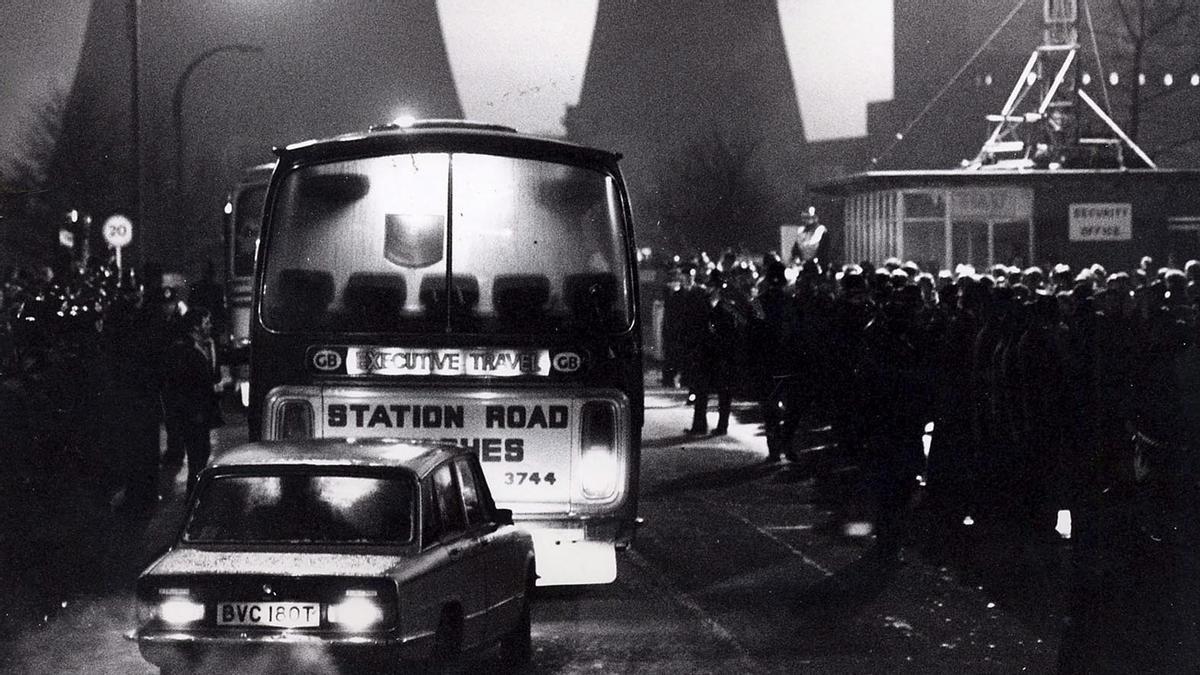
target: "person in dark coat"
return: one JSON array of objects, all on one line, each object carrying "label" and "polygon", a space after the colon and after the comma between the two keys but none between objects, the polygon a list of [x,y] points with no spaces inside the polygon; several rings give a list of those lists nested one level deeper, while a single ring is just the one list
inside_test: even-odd
[{"label": "person in dark coat", "polygon": [[695,285],[694,268],[677,266],[671,269],[672,277],[668,285],[664,301],[664,316],[662,333],[663,345],[662,386],[675,389],[679,384],[678,380],[684,368],[688,335],[688,304]]},{"label": "person in dark coat", "polygon": [[931,414],[930,397],[931,386],[925,345],[917,319],[921,305],[920,290],[915,286],[906,286],[897,290],[865,330],[863,349],[859,364],[867,394],[864,424],[868,430],[868,447],[872,465],[871,476],[877,499],[876,536],[876,553],[885,560],[898,558],[904,538],[904,527],[917,476],[922,469],[923,455],[921,446],[923,429]]},{"label": "person in dark coat", "polygon": [[1200,660],[1200,458],[1196,439],[1200,437],[1200,334],[1195,323],[1173,317],[1165,303],[1150,315],[1146,341],[1132,369],[1129,418],[1135,434],[1134,450],[1124,455],[1129,467],[1119,473],[1125,478],[1115,482],[1095,500],[1096,513],[1077,539],[1073,532],[1074,580],[1070,614],[1059,652],[1059,673],[1194,673]]},{"label": "person in dark coat", "polygon": [[208,461],[211,450],[210,430],[221,423],[218,402],[220,378],[216,370],[213,351],[211,314],[204,308],[194,308],[182,317],[182,332],[164,354],[164,377],[163,398],[165,415],[179,431],[186,455],[188,467],[188,490],[193,489],[198,474]]},{"label": "person in dark coat", "polygon": [[1016,345],[1015,377],[1019,388],[1019,395],[1013,418],[1018,427],[1015,436],[1018,442],[1011,467],[1014,482],[1011,486],[1016,501],[1021,504],[1019,516],[1023,522],[1032,526],[1035,534],[1052,535],[1055,527],[1055,514],[1062,502],[1059,492],[1063,486],[1063,462],[1066,452],[1067,429],[1065,423],[1068,416],[1066,382],[1068,371],[1058,300],[1055,295],[1039,294],[1031,304],[1027,325]]},{"label": "person in dark coat", "polygon": [[843,458],[857,462],[865,447],[865,430],[861,417],[865,394],[856,360],[862,349],[864,330],[874,317],[876,309],[869,296],[868,275],[859,266],[851,266],[844,271],[840,283],[841,291],[834,303],[831,329],[827,332],[827,340],[818,342],[813,352],[827,355],[828,385],[827,390],[830,401],[830,417],[834,435]]},{"label": "person in dark coat", "polygon": [[801,319],[798,301],[789,290],[783,262],[773,261],[767,267],[761,292],[752,302],[752,312],[748,326],[749,354],[764,422],[768,448],[768,461],[778,461],[786,452],[791,460],[793,455],[788,445],[794,433],[804,406],[804,393],[812,391],[812,383],[801,381],[802,348],[799,334]]},{"label": "person in dark coat", "polygon": [[974,511],[973,482],[977,475],[978,447],[972,435],[973,416],[979,405],[978,389],[969,377],[973,370],[972,355],[976,339],[983,327],[982,313],[987,299],[986,292],[980,283],[965,275],[946,289],[962,289],[939,294],[942,301],[956,304],[940,307],[945,317],[945,329],[938,343],[935,361],[935,423],[928,460],[927,475],[927,492],[934,516],[942,526],[936,531],[947,532]]},{"label": "person in dark coat", "polygon": [[747,319],[736,290],[730,287],[721,270],[710,270],[705,286],[707,297],[704,329],[696,346],[697,365],[695,380],[692,385],[693,415],[692,426],[684,431],[690,434],[703,434],[709,432],[707,420],[707,405],[710,394],[715,392],[718,397],[718,422],[711,432],[713,436],[727,433],[732,403],[732,396],[737,358],[741,346],[740,342]]},{"label": "person in dark coat", "polygon": [[162,408],[159,388],[161,380],[160,357],[154,326],[148,320],[143,291],[137,285],[128,288],[113,308],[105,325],[105,347],[111,360],[111,377],[106,385],[102,399],[100,445],[117,468],[115,472],[124,477],[124,497],[120,509],[132,515],[145,515],[157,504],[160,447],[159,430],[162,419]]}]

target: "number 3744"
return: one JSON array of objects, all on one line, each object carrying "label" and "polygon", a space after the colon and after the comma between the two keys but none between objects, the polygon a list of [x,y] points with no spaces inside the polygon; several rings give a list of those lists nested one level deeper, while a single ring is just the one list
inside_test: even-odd
[{"label": "number 3744", "polygon": [[538,484],[545,483],[551,485],[555,484],[557,480],[554,472],[550,472],[542,474],[541,472],[506,472],[504,475],[504,485]]}]

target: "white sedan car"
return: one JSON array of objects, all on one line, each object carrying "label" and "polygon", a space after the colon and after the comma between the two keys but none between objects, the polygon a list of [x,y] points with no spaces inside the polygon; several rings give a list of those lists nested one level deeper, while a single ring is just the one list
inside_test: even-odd
[{"label": "white sedan car", "polygon": [[496,508],[474,453],[454,446],[390,440],[318,440],[247,444],[217,456],[200,476],[178,543],[144,570],[137,582],[139,621],[133,635],[143,656],[167,673],[230,671],[230,665],[259,672],[308,665],[323,671],[357,672],[365,667],[391,669],[404,662],[451,662],[460,651],[500,644],[504,660],[519,664],[530,659],[530,597],[537,578],[531,536],[512,525],[511,511]]}]

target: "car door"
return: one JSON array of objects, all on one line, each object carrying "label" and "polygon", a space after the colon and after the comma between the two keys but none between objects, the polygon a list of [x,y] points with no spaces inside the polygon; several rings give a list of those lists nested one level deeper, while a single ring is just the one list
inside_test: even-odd
[{"label": "car door", "polygon": [[480,644],[487,639],[487,569],[478,538],[479,530],[469,525],[466,510],[458,477],[452,462],[446,462],[432,472],[432,486],[440,523],[440,545],[445,548],[448,559],[447,572],[443,577],[457,591],[461,602],[463,623],[463,646],[472,646]]},{"label": "car door", "polygon": [[471,457],[460,457],[455,461],[456,473],[460,485],[469,526],[479,542],[479,557],[485,567],[484,579],[489,611],[489,632],[494,638],[510,628],[515,617],[516,605],[512,600],[523,579],[523,572],[515,568],[515,562],[511,542],[504,532],[498,532],[498,527],[494,521],[491,505],[487,499],[481,471]]}]

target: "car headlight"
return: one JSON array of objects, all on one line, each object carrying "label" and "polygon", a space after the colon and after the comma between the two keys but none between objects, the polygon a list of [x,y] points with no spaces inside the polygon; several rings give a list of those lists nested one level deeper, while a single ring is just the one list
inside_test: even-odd
[{"label": "car headlight", "polygon": [[202,621],[205,615],[205,605],[192,598],[188,588],[159,588],[155,593],[155,597],[140,600],[138,604],[138,619],[141,624],[157,621],[174,626],[179,626]]},{"label": "car headlight", "polygon": [[341,601],[328,607],[327,614],[327,620],[345,630],[350,631],[364,631],[384,622],[384,611],[375,598],[375,591],[348,591],[345,598]]},{"label": "car headlight", "polygon": [[203,604],[187,598],[172,598],[162,602],[159,606],[158,613],[161,620],[165,623],[173,625],[182,625],[200,621],[204,618],[205,608]]}]

